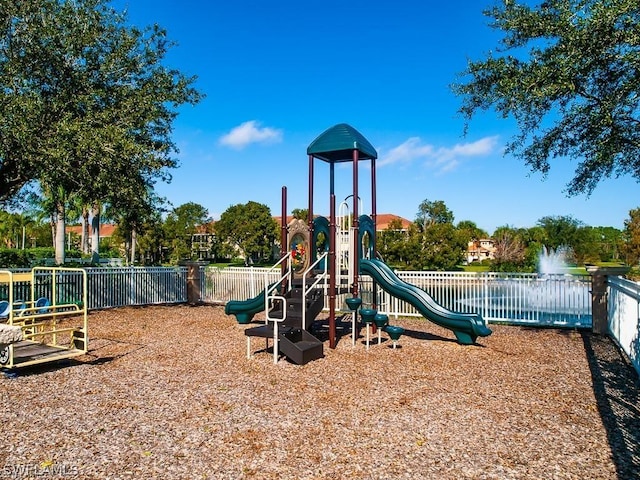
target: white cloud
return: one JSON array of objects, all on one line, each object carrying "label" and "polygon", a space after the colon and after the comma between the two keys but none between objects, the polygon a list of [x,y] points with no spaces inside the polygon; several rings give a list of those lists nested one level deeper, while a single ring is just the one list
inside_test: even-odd
[{"label": "white cloud", "polygon": [[457,144],[451,147],[436,147],[429,144],[423,144],[419,137],[412,137],[383,155],[378,163],[379,166],[398,164],[407,165],[419,161],[441,173],[455,170],[464,159],[488,155],[494,152],[498,143],[498,136],[491,136],[469,143]]},{"label": "white cloud", "polygon": [[219,143],[222,145],[237,149],[242,149],[248,145],[254,143],[268,144],[269,143],[279,143],[282,139],[283,134],[282,130],[266,127],[260,127],[259,122],[252,120],[243,123],[233,129],[228,133],[220,138]]},{"label": "white cloud", "polygon": [[412,162],[417,159],[429,158],[433,153],[433,146],[429,145],[421,145],[421,141],[419,137],[411,137],[403,143],[398,146],[391,149],[378,163],[379,166],[391,164],[407,164]]}]

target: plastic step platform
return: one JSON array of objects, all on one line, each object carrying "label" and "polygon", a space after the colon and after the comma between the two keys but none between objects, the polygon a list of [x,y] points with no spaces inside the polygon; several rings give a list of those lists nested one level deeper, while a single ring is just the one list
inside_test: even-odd
[{"label": "plastic step platform", "polygon": [[279,350],[295,364],[303,365],[309,362],[323,357],[323,343],[307,331],[302,329],[293,329],[279,335]]},{"label": "plastic step platform", "polygon": [[[255,327],[251,327],[244,330],[244,335],[252,337],[273,338],[274,333],[273,324],[266,324],[259,326]],[[282,326],[279,329],[279,334],[285,333],[290,330],[290,327]]]}]

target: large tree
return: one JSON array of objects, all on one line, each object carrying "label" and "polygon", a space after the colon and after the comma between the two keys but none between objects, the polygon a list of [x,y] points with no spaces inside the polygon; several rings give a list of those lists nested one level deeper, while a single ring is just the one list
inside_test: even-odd
[{"label": "large tree", "polygon": [[203,225],[212,222],[207,209],[203,206],[194,202],[188,202],[177,207],[169,213],[164,223],[164,236],[169,248],[169,258],[171,263],[175,264],[182,260],[191,258],[192,253],[191,249],[192,235],[196,233],[199,227]]},{"label": "large tree", "polygon": [[402,224],[402,220],[398,218],[393,218],[388,224],[386,229],[377,233],[376,243],[376,247],[383,260],[387,263],[394,265],[400,265],[404,261],[403,256],[408,235]]},{"label": "large tree", "polygon": [[[166,212],[165,206],[167,203],[166,199],[157,196],[151,188],[142,185],[136,196],[124,196],[119,199],[112,198],[106,209],[107,214],[117,222],[117,237],[121,244],[125,245],[126,256],[132,265],[136,263],[138,258],[145,264],[153,264],[161,261],[160,255],[162,251],[161,246],[165,236],[162,226],[162,214]],[[140,251],[136,252],[139,245]]]},{"label": "large tree", "polygon": [[229,207],[215,224],[215,232],[227,254],[231,256],[239,254],[244,256],[246,263],[251,259],[261,260],[267,258],[271,255],[274,242],[278,237],[278,225],[271,215],[269,207],[253,201],[243,204],[237,204]]},{"label": "large tree", "polygon": [[425,199],[419,206],[415,222],[419,228],[423,230],[435,224],[449,223],[453,223],[454,219],[454,216],[451,210],[449,210],[444,201],[440,200],[432,201]]},{"label": "large tree", "polygon": [[480,61],[470,61],[462,79],[452,89],[463,98],[461,112],[469,121],[478,111],[494,109],[503,117],[516,119],[519,130],[505,150],[521,159],[533,170],[548,174],[551,158],[560,157],[577,161],[575,176],[566,187],[569,194],[590,193],[602,178],[628,174],[640,180],[640,3],[636,0],[547,0],[534,7],[515,0],[505,0],[485,13],[494,20],[492,26],[504,33],[499,48]]},{"label": "large tree", "polygon": [[496,271],[516,272],[525,270],[532,269],[532,266],[527,264],[526,244],[523,238],[523,231],[506,225],[497,228],[493,234],[493,238],[495,247],[494,258],[492,262],[492,269]]},{"label": "large tree", "polygon": [[623,234],[625,242],[623,248],[623,252],[626,263],[633,266],[637,266],[640,262],[640,208],[630,210],[629,217],[624,223],[624,230]]},{"label": "large tree", "polygon": [[128,25],[125,16],[112,9],[105,0],[23,0],[18,2],[0,1],[0,200],[10,198],[32,180],[39,182],[42,190],[59,192],[55,211],[63,221],[66,201],[72,194],[90,206],[97,201],[108,202],[110,196],[122,197],[133,194],[128,187],[133,177],[150,187],[159,180],[171,179],[167,170],[177,165],[174,155],[176,148],[170,136],[178,105],[200,101],[200,94],[191,86],[195,80],[162,65],[170,44],[163,29],[155,25],[142,30]]},{"label": "large tree", "polygon": [[409,230],[407,241],[402,252],[402,257],[408,268],[419,270],[454,270],[464,259],[464,253],[467,247],[467,240],[465,234],[453,225],[454,217],[453,213],[442,200],[432,201],[426,199],[419,205],[416,219]]},{"label": "large tree", "polygon": [[545,233],[545,247],[555,249],[561,246],[568,246],[575,249],[581,240],[579,230],[585,225],[581,221],[576,219],[570,215],[561,216],[546,216],[541,218],[537,221],[537,225],[541,227]]}]

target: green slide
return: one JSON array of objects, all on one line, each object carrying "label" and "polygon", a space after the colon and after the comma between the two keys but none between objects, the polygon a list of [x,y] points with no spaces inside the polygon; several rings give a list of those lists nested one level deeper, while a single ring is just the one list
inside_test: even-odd
[{"label": "green slide", "polygon": [[467,345],[474,344],[478,336],[487,336],[492,333],[479,314],[455,312],[447,309],[440,305],[425,291],[400,279],[383,261],[362,259],[360,263],[360,272],[370,276],[386,291],[393,296],[407,302],[417,309],[419,313],[436,324],[453,331],[459,343]]},{"label": "green slide", "polygon": [[246,324],[250,323],[254,315],[264,310],[265,308],[265,290],[263,289],[257,296],[246,300],[232,300],[227,302],[225,306],[225,314],[230,315],[235,315],[239,324]]}]

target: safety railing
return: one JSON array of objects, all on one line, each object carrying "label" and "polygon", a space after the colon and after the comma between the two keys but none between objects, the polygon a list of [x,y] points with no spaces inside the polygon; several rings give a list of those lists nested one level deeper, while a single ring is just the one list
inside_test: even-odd
[{"label": "safety railing", "polygon": [[[287,291],[291,289],[293,275],[291,261],[291,253],[289,252],[284,256],[272,267],[266,271],[264,277],[265,303],[266,321],[274,321],[274,338],[277,338],[277,323],[286,320],[287,302],[284,296],[279,294],[282,286],[287,283]],[[278,303],[282,305],[281,317],[270,317],[271,307]],[[284,271],[276,281],[272,283],[269,282],[270,275],[279,270]],[[279,292],[275,294],[272,292]]]},{"label": "safety railing", "polygon": [[[327,270],[327,262],[323,261],[328,257],[328,253],[325,252],[312,264],[305,270],[302,277],[303,281],[302,286],[302,324],[303,328],[307,328],[306,316],[307,310],[307,295],[314,290],[319,284],[324,282],[326,288]],[[322,262],[323,266],[323,272],[321,275],[317,275],[315,278],[310,276]],[[313,282],[307,287],[307,278],[312,278]],[[325,287],[324,291],[327,292]]]}]

